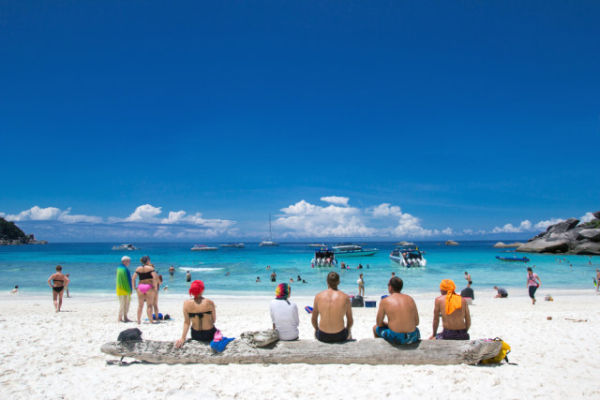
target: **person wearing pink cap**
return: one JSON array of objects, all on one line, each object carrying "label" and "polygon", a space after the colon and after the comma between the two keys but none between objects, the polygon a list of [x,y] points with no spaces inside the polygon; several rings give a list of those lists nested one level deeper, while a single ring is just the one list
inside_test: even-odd
[{"label": "person wearing pink cap", "polygon": [[217,330],[214,324],[216,320],[216,311],[214,302],[202,296],[205,286],[201,280],[196,280],[191,283],[189,293],[193,298],[184,302],[183,309],[184,319],[182,337],[176,341],[175,347],[178,348],[182,347],[186,340],[187,334],[191,326],[191,339],[207,343],[212,341]]}]

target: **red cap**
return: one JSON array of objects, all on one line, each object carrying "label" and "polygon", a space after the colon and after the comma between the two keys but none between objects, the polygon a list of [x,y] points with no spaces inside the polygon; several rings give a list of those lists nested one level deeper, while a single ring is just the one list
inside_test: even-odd
[{"label": "red cap", "polygon": [[200,296],[203,292],[205,287],[203,282],[200,280],[196,280],[192,282],[189,290],[189,294],[194,297],[196,297]]}]

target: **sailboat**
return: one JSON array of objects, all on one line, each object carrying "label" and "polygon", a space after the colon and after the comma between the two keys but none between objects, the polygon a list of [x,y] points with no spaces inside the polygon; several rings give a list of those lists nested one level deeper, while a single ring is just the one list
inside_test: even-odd
[{"label": "sailboat", "polygon": [[278,243],[274,242],[272,239],[272,233],[271,220],[271,216],[269,213],[269,240],[265,240],[261,242],[260,242],[259,246],[262,247],[274,246],[278,246]]}]

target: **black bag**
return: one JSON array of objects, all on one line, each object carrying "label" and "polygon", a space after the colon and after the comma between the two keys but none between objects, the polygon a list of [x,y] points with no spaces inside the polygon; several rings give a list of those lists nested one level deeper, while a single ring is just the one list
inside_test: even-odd
[{"label": "black bag", "polygon": [[121,342],[130,341],[141,341],[142,331],[137,328],[131,328],[125,330],[121,332],[120,333],[117,340]]},{"label": "black bag", "polygon": [[358,295],[354,297],[353,297],[351,302],[351,306],[354,307],[364,307],[364,300],[362,296],[358,296]]}]

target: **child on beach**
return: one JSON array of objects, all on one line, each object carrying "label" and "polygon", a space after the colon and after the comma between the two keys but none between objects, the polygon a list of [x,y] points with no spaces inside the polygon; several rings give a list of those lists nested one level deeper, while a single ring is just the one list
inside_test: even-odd
[{"label": "child on beach", "polygon": [[529,293],[529,297],[530,297],[532,301],[532,305],[535,305],[536,301],[535,297],[535,293],[538,288],[541,284],[541,281],[538,275],[534,273],[533,272],[531,267],[528,267],[527,270],[528,271],[527,278],[527,285]]}]

